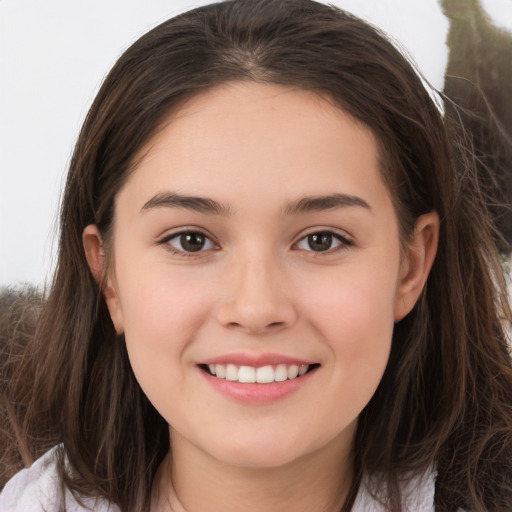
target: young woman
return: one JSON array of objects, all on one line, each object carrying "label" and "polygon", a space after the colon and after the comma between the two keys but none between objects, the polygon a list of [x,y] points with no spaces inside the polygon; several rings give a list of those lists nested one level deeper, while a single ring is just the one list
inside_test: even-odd
[{"label": "young woman", "polygon": [[307,0],[236,0],[194,9],[153,29],[124,53],[106,79],[85,121],[71,164],[62,207],[59,263],[42,318],[7,399],[20,405],[15,429],[31,442],[39,424],[54,426],[38,436],[56,447],[9,482],[0,497],[0,510],[244,511],[502,511],[512,509],[512,370],[504,328],[511,320],[487,212],[469,156],[452,148],[442,116],[413,68],[381,32],[345,12]]}]

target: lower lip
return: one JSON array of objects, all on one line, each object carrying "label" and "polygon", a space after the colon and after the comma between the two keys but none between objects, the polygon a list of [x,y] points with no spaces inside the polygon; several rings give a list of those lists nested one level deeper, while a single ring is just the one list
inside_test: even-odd
[{"label": "lower lip", "polygon": [[216,377],[199,368],[199,370],[210,386],[216,391],[238,402],[249,404],[266,404],[280,400],[290,395],[307,383],[316,372],[316,368],[302,376],[297,378],[284,381],[265,384],[255,383],[242,383],[235,381],[230,381]]}]

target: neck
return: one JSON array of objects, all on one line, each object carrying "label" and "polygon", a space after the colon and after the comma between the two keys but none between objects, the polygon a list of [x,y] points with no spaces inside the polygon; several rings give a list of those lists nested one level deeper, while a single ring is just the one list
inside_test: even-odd
[{"label": "neck", "polygon": [[161,465],[154,487],[154,503],[158,505],[158,510],[163,510],[163,503],[169,503],[169,497],[174,491],[186,512],[233,512],[243,510],[247,512],[304,512],[314,510],[320,512],[340,512],[347,496],[353,477],[350,453],[352,437],[348,442],[346,437],[336,439],[320,449],[278,467],[264,468],[250,468],[229,465],[210,456],[181,438],[178,443],[176,437],[180,435],[175,433],[171,436],[173,449],[172,458],[168,456]]}]

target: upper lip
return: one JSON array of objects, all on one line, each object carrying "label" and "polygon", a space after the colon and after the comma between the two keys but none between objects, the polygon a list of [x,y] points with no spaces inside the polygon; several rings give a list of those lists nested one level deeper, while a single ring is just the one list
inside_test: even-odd
[{"label": "upper lip", "polygon": [[209,365],[214,364],[222,364],[220,365],[233,364],[239,366],[248,366],[257,368],[270,365],[273,366],[281,364],[292,365],[309,365],[314,364],[313,362],[285,355],[273,353],[256,354],[240,353],[232,353],[218,356],[201,361],[199,364]]}]

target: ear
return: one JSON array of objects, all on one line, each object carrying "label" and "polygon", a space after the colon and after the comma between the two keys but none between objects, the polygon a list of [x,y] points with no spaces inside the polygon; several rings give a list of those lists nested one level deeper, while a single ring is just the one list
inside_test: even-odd
[{"label": "ear", "polygon": [[404,256],[401,263],[400,274],[395,303],[394,320],[397,322],[404,318],[412,309],[417,301],[423,289],[433,263],[437,249],[439,234],[439,215],[434,211],[421,216],[417,220],[412,239],[407,243]]},{"label": "ear", "polygon": [[124,331],[122,311],[115,281],[112,271],[107,273],[102,237],[97,226],[90,224],[83,230],[82,240],[87,261],[92,274],[95,279],[102,290],[115,329],[118,334],[122,334]]}]

